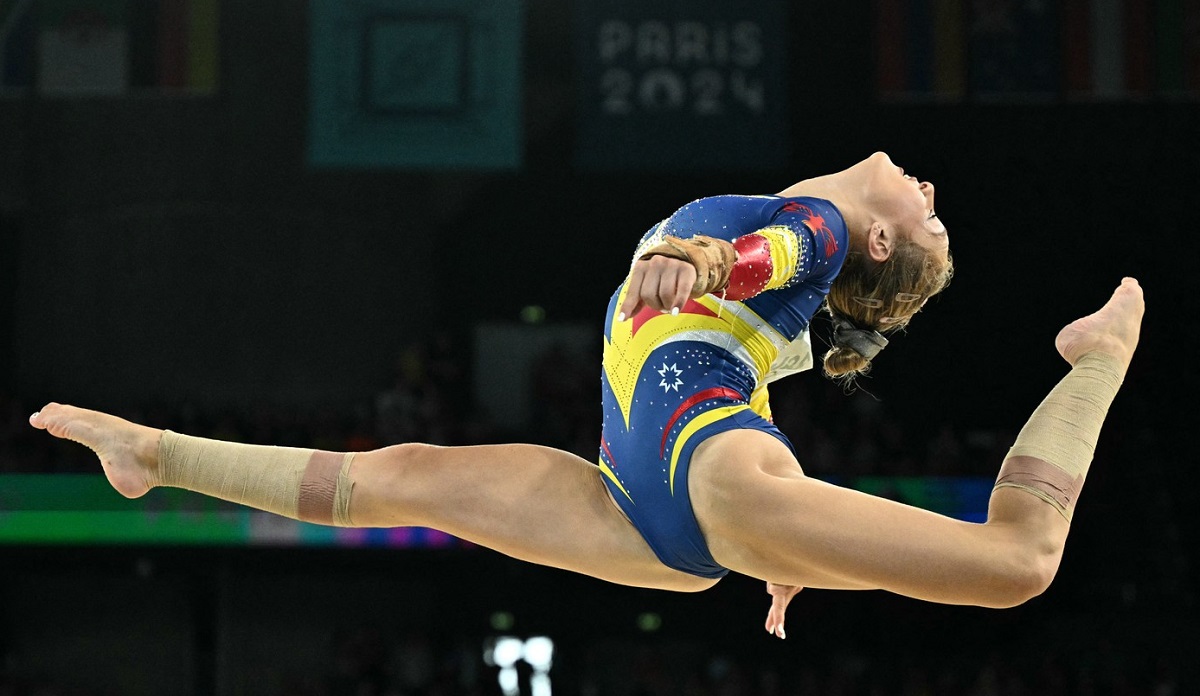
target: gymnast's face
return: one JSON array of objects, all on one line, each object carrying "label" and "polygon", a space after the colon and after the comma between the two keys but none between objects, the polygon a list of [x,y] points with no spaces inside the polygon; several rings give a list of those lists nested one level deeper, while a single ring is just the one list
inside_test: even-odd
[{"label": "gymnast's face", "polygon": [[905,173],[902,168],[894,164],[886,153],[878,152],[854,167],[860,170],[863,185],[862,189],[872,221],[869,243],[887,245],[894,242],[897,237],[910,239],[921,246],[943,255],[949,254],[948,232],[934,210],[935,190],[932,184]]}]

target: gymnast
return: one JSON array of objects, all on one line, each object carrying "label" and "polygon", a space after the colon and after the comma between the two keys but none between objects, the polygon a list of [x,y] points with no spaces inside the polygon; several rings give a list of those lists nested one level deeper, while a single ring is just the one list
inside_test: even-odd
[{"label": "gymnast", "polygon": [[766,384],[812,365],[808,323],[822,306],[832,315],[834,344],[823,360],[826,374],[843,379],[862,373],[888,341],[882,334],[903,327],[930,297],[946,287],[952,270],[947,233],[934,208],[934,190],[877,153],[843,171],[802,181],[776,195],[718,196],[686,204],[643,236],[627,277],[610,301],[604,325],[603,426],[598,465],[556,449],[526,444],[448,447],[409,443],[358,454],[218,442],[145,427],[105,414],[52,403],[30,417],[33,426],[94,449],[112,486],[125,497],[137,498],[156,486],[180,487],[305,521],[353,527],[430,526],[526,561],[575,571],[616,583],[686,592],[708,589],[730,570],[765,580],[772,602],[764,628],[783,639],[785,608],[799,588],[880,589],[933,602],[998,607],[1015,606],[1045,591],[1058,569],[1073,512],[1102,424],[1136,348],[1144,305],[1138,281],[1126,277],[1101,310],[1063,327],[1054,344],[1071,368],[1030,417],[1000,468],[985,524],[968,523],[808,478],[801,468],[803,457],[771,423]]}]

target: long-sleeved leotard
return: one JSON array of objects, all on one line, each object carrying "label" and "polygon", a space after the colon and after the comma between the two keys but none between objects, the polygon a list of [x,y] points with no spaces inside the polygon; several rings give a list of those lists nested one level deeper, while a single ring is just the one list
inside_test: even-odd
[{"label": "long-sleeved leotard", "polygon": [[813,366],[807,328],[844,262],[848,240],[844,220],[834,205],[822,199],[769,196],[720,196],[693,201],[650,229],[639,245],[635,259],[667,235],[683,238],[704,235],[730,241],[739,254],[725,291],[688,301],[676,317],[646,308],[624,322],[615,319],[628,285],[624,283],[611,298],[606,321],[602,380],[604,420],[599,463],[610,491],[664,565],[711,579],[728,572],[713,560],[694,517],[687,489],[687,468],[693,451],[705,439],[734,428],[760,429],[791,445],[771,422],[766,383]]}]

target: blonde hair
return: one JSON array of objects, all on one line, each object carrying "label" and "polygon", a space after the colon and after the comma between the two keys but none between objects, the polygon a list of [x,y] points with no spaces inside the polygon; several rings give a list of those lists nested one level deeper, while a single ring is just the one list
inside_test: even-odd
[{"label": "blonde hair", "polygon": [[[826,299],[825,308],[832,316],[849,320],[861,331],[887,333],[905,327],[929,298],[945,289],[953,274],[953,261],[948,251],[944,259],[911,240],[901,240],[888,259],[880,263],[873,263],[862,252],[850,251]],[[848,380],[870,369],[870,359],[843,342],[835,344],[824,356],[824,373],[831,378]]]}]

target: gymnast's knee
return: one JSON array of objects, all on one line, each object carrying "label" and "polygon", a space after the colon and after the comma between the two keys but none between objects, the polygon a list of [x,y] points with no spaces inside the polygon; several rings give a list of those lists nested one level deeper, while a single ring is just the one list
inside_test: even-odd
[{"label": "gymnast's knee", "polygon": [[359,500],[369,496],[386,499],[389,512],[392,516],[398,516],[390,526],[410,526],[424,523],[423,513],[429,506],[431,498],[439,496],[434,468],[442,458],[438,455],[447,448],[421,443],[402,443],[356,454],[349,474],[358,487],[356,491]]},{"label": "gymnast's knee", "polygon": [[1022,604],[1044,593],[1050,586],[1058,570],[1061,555],[1048,548],[1030,544],[1016,544],[1009,552],[998,558],[1000,566],[997,570],[994,583],[990,583],[982,605],[992,608],[1011,608]]}]

